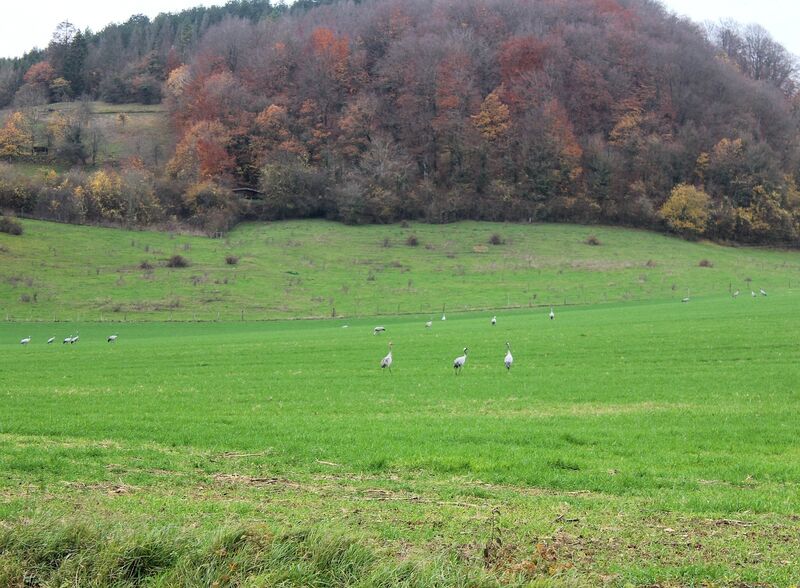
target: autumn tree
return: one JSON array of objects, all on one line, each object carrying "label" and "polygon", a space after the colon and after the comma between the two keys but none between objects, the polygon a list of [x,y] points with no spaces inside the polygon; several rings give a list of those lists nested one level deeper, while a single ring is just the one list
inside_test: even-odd
[{"label": "autumn tree", "polygon": [[710,198],[706,193],[699,189],[687,184],[679,184],[673,189],[668,199],[660,209],[659,213],[669,227],[674,231],[687,236],[696,237],[701,235],[705,232],[709,218]]},{"label": "autumn tree", "polygon": [[21,112],[16,111],[9,116],[0,130],[0,159],[4,159],[8,160],[18,158],[30,153],[31,148],[30,139],[30,131],[27,127],[26,119]]},{"label": "autumn tree", "polygon": [[230,134],[220,122],[201,121],[192,126],[185,134],[176,148],[174,155],[167,164],[166,170],[172,177],[192,183],[224,176],[232,171],[233,161],[227,150]]}]

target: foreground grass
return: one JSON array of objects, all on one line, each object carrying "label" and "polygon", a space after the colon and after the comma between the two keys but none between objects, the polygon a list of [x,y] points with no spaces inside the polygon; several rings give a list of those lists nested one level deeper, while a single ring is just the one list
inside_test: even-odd
[{"label": "foreground grass", "polygon": [[[796,443],[797,383],[799,375],[797,294],[777,289],[758,299],[708,295],[684,304],[669,302],[609,304],[560,309],[552,322],[543,310],[502,312],[492,328],[485,313],[456,315],[425,329],[426,316],[385,318],[386,336],[372,336],[373,320],[193,324],[163,323],[115,325],[120,341],[109,346],[107,324],[79,324],[80,344],[47,346],[42,341],[65,325],[1,325],[0,422],[0,584],[22,584],[27,577],[52,586],[76,577],[81,585],[401,585],[650,585],[791,585],[799,582],[800,452]],[[464,375],[453,376],[450,364],[465,345],[471,349]],[[376,368],[391,338],[396,361],[391,375]],[[516,364],[509,374],[501,367],[505,341],[511,342]],[[40,343],[24,347],[14,342],[27,334]]]},{"label": "foreground grass", "polygon": [[[691,297],[718,297],[740,289],[746,297],[752,289],[797,291],[800,272],[798,253],[749,248],[731,248],[705,243],[692,243],[648,232],[623,229],[558,225],[513,225],[467,222],[441,226],[427,225],[350,227],[323,221],[241,225],[224,240],[193,236],[82,227],[24,220],[25,234],[18,238],[0,233],[0,318],[57,321],[104,320],[259,320],[273,318],[392,315],[421,312],[437,318],[443,307],[449,312],[491,308],[532,308],[548,305],[576,305],[626,301],[679,300],[689,292]],[[190,268],[166,268],[166,261],[175,254],[189,259]],[[594,233],[601,244],[593,247],[585,242]],[[411,235],[418,237],[418,247],[405,244]],[[489,245],[493,233],[505,243]],[[141,269],[145,261],[152,269]]]}]

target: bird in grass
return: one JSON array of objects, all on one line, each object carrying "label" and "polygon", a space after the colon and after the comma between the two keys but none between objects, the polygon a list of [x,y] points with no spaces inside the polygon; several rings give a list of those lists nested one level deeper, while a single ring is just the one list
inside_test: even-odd
[{"label": "bird in grass", "polygon": [[751,297],[756,298],[757,296],[755,292],[756,291],[751,290]]},{"label": "bird in grass", "polygon": [[443,312],[443,314],[441,318],[442,321],[446,321],[446,316]]},{"label": "bird in grass", "polygon": [[54,342],[55,338],[56,337],[51,337],[47,340],[47,344],[52,344]]},{"label": "bird in grass", "polygon": [[453,365],[456,375],[460,372],[464,365],[467,359],[468,348],[465,347],[463,351],[463,355],[459,356],[454,359]]},{"label": "bird in grass", "polygon": [[513,357],[510,348],[510,343],[506,341],[507,351],[507,352],[504,359],[504,363],[507,370],[511,370],[510,369],[513,363]]},{"label": "bird in grass", "polygon": [[79,336],[77,333],[75,336],[71,338],[70,343],[73,344],[79,341]]},{"label": "bird in grass", "polygon": [[491,325],[494,326],[496,325],[497,321],[496,316],[493,316],[491,320]]},{"label": "bird in grass", "polygon": [[552,320],[554,320],[555,316],[554,312],[553,307],[550,307],[549,319]]},{"label": "bird in grass", "polygon": [[690,300],[689,293],[689,289],[687,289],[687,296],[682,299],[681,301],[684,303],[688,303]]},{"label": "bird in grass", "polygon": [[732,294],[733,298],[737,298],[739,296],[740,292],[741,291],[737,290]]},{"label": "bird in grass", "polygon": [[112,343],[116,341],[118,337],[119,336],[115,334],[108,337],[107,340],[108,343]]},{"label": "bird in grass", "polygon": [[20,344],[24,345],[28,345],[31,341],[31,335],[20,340]]},{"label": "bird in grass", "polygon": [[425,325],[426,328],[431,328],[432,326],[432,320],[431,322],[430,320],[426,322]]},{"label": "bird in grass", "polygon": [[386,356],[381,360],[380,365],[381,369],[388,368],[391,373],[391,366],[393,361],[392,352],[392,342],[389,342],[388,347],[388,352]]},{"label": "bird in grass", "polygon": [[376,335],[380,333],[385,332],[385,327],[381,326],[375,326],[373,330],[373,335]]},{"label": "bird in grass", "polygon": [[72,338],[70,335],[63,340],[63,344],[67,344],[72,342]]},{"label": "bird in grass", "polygon": [[767,296],[767,292],[762,288],[760,290],[760,294],[764,296]]}]

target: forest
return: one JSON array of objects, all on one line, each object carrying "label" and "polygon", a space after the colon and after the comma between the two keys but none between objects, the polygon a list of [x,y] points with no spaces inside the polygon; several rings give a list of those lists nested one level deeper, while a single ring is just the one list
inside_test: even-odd
[{"label": "forest", "polygon": [[[240,221],[322,217],[349,223],[388,223],[410,218],[438,224],[464,219],[525,222],[551,221],[635,226],[728,242],[800,245],[800,101],[798,60],[758,26],[726,22],[707,27],[676,16],[655,0],[418,0],[306,1],[272,6],[267,0],[237,0],[220,7],[194,9],[151,19],[138,15],[93,34],[63,22],[46,48],[0,64],[0,211],[68,222],[156,226],[174,222],[218,234]],[[85,116],[62,117],[37,136],[43,108],[70,100],[87,106],[98,100],[109,103],[164,104],[168,114],[171,149],[158,163],[133,157],[103,166],[94,162],[95,140]],[[20,173],[18,162],[59,164],[44,174]]]}]

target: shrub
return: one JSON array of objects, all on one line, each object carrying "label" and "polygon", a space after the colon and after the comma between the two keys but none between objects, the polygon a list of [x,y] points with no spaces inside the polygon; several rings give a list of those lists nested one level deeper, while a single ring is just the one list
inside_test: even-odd
[{"label": "shrub", "polygon": [[182,256],[176,254],[169,259],[167,263],[167,267],[174,268],[184,268],[190,266],[189,260]]},{"label": "shrub", "polygon": [[497,233],[495,233],[490,236],[489,241],[490,245],[501,245],[505,243],[505,242],[501,235]]},{"label": "shrub", "polygon": [[595,235],[590,235],[585,239],[584,243],[588,245],[595,246],[599,246],[602,244],[598,237]]},{"label": "shrub", "polygon": [[408,236],[406,240],[406,245],[414,247],[419,245],[419,241],[417,237],[413,234]]},{"label": "shrub", "polygon": [[239,261],[239,257],[238,257],[234,255],[227,255],[225,258],[226,263],[229,265],[237,265]]},{"label": "shrub", "polygon": [[7,217],[0,217],[0,232],[7,233],[13,235],[21,235],[23,232],[23,228],[21,224],[13,218]]},{"label": "shrub", "polygon": [[710,260],[706,259],[702,259],[699,263],[699,267],[703,267],[710,268],[714,266],[714,265]]}]

